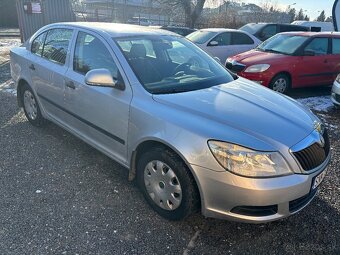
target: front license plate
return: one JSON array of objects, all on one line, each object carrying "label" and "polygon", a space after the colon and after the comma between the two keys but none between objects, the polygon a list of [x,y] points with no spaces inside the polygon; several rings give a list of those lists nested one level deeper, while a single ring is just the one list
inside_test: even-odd
[{"label": "front license plate", "polygon": [[316,189],[322,182],[326,174],[326,170],[322,172],[319,175],[314,178],[314,181],[312,186],[312,190]]}]

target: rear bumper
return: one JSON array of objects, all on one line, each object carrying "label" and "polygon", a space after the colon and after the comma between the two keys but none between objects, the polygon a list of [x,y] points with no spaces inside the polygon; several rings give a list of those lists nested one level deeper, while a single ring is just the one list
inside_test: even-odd
[{"label": "rear bumper", "polygon": [[247,178],[235,175],[227,171],[223,172],[216,172],[197,166],[192,166],[198,182],[201,194],[202,208],[202,214],[207,217],[217,218],[250,223],[261,223],[273,221],[287,217],[301,210],[310,203],[316,194],[317,190],[310,190],[315,177],[325,170],[330,160],[330,154],[323,164],[319,167],[317,171],[309,175],[297,174],[282,177],[257,179],[253,178]]}]

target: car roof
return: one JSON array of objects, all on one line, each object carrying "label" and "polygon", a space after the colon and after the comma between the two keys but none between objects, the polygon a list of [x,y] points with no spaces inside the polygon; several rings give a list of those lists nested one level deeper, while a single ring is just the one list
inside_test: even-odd
[{"label": "car roof", "polygon": [[93,22],[63,22],[61,23],[55,23],[46,27],[51,28],[55,26],[67,26],[77,28],[87,29],[99,32],[103,32],[107,34],[112,37],[117,37],[147,35],[173,35],[178,36],[178,35],[170,31],[163,30],[155,28],[143,26],[128,24],[115,23]]},{"label": "car roof", "polygon": [[230,32],[235,31],[239,32],[243,32],[245,31],[241,31],[236,29],[220,28],[206,28],[204,29],[200,29],[197,31],[202,31],[217,32],[228,32],[228,31]]},{"label": "car roof", "polygon": [[302,32],[284,32],[280,34],[296,35],[310,37],[340,37],[340,32],[306,32],[300,31]]}]

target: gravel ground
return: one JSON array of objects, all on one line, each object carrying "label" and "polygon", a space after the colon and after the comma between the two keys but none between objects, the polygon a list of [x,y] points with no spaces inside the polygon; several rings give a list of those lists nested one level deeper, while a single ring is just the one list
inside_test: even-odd
[{"label": "gravel ground", "polygon": [[10,89],[9,64],[0,64],[0,195],[0,254],[179,254],[340,254],[340,183],[339,179],[340,137],[340,111],[332,108],[325,112],[316,112],[329,126],[333,158],[326,177],[315,200],[301,212],[286,219],[271,223],[258,225],[244,224],[205,218],[197,214],[182,222],[172,222],[162,219],[148,207],[135,184],[127,181],[127,171],[115,162],[52,123],[42,129],[31,126],[16,105],[16,100]]}]

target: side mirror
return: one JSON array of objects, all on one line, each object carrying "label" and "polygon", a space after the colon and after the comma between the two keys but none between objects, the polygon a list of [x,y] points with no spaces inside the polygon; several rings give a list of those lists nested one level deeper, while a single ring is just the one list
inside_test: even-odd
[{"label": "side mirror", "polygon": [[305,50],[304,52],[304,56],[315,56],[316,55],[314,51],[310,50]]},{"label": "side mirror", "polygon": [[208,45],[209,46],[217,46],[220,44],[216,41],[210,41]]},{"label": "side mirror", "polygon": [[106,69],[93,69],[86,73],[85,78],[85,83],[90,86],[112,87],[123,90],[125,87],[123,83],[118,80],[114,79],[110,71]]}]

